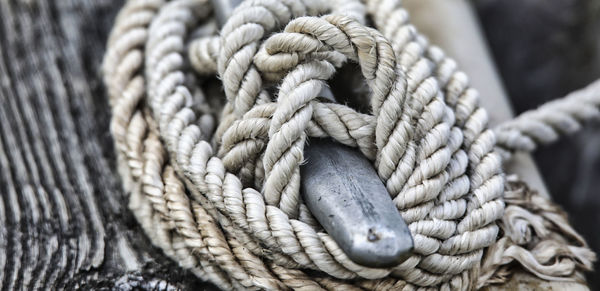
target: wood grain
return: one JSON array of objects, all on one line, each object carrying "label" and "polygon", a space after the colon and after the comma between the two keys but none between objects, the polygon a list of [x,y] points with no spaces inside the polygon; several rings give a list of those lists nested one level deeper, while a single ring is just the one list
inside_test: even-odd
[{"label": "wood grain", "polygon": [[58,1],[22,1],[0,0],[0,281],[0,290],[59,289],[153,289],[162,290],[211,288],[179,268],[149,243],[127,208],[126,197],[115,169],[113,147],[108,128],[110,112],[101,80],[99,67],[105,48],[106,37],[122,1],[100,0],[92,1],[62,0]]}]

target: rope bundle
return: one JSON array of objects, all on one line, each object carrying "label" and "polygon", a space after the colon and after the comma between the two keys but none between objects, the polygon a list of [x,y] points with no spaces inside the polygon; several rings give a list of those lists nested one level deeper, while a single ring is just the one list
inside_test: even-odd
[{"label": "rope bundle", "polygon": [[[590,268],[593,255],[578,236],[574,240],[580,249],[564,251],[565,239],[542,257],[527,260],[511,257],[515,246],[542,242],[576,234],[559,214],[546,223],[542,215],[513,220],[526,229],[533,225],[535,232],[521,241],[512,221],[503,221],[501,238],[497,221],[505,215],[504,180],[494,132],[487,128],[487,112],[478,106],[478,92],[468,86],[468,79],[440,49],[429,45],[410,23],[399,0],[371,0],[364,5],[355,1],[309,1],[246,0],[238,7],[216,37],[208,19],[210,6],[205,0],[130,0],[119,14],[108,45],[104,71],[113,112],[112,131],[119,156],[120,171],[130,195],[130,207],[154,243],[185,268],[225,289],[316,289],[349,288],[377,289],[429,287],[448,289],[471,289],[501,280],[497,269],[513,261],[547,264],[558,255],[573,263],[551,268],[532,268],[547,278],[571,278],[578,268]],[[338,142],[358,148],[373,164],[415,239],[415,255],[394,268],[376,269],[360,266],[350,261],[327,233],[319,226],[299,197],[300,173],[304,146],[308,137],[331,137]],[[370,90],[370,114],[361,113],[349,106],[318,101],[319,92],[339,67],[348,62],[357,63]],[[498,129],[503,142],[530,130],[518,123]],[[508,203],[519,214],[527,209],[524,196]],[[594,88],[585,100],[598,105],[598,89]],[[217,74],[223,83],[224,98],[210,76]],[[505,142],[505,151],[531,149]],[[374,21],[375,29],[364,25],[366,14]],[[530,251],[521,247],[520,255]]]}]

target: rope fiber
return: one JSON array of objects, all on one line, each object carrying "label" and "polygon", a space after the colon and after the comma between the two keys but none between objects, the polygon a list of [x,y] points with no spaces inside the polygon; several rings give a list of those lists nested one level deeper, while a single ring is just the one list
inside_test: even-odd
[{"label": "rope fiber", "polygon": [[[514,151],[532,151],[538,143],[554,142],[559,134],[575,132],[583,121],[599,116],[600,82],[527,113],[492,130],[487,127],[488,115],[478,104],[478,94],[456,63],[415,30],[400,0],[334,1],[304,0],[246,0],[239,5],[218,33],[208,0],[129,0],[118,16],[109,40],[103,68],[113,115],[111,127],[131,210],[154,243],[184,268],[224,289],[365,289],[374,290],[430,288],[439,289],[473,289],[506,281],[513,261],[542,279],[582,281],[580,270],[590,270],[595,257],[556,206],[515,179],[505,179],[501,162]],[[343,144],[357,148],[371,161],[415,239],[414,255],[396,267],[383,269],[369,268],[352,263],[312,216],[300,198],[300,168],[307,137],[329,137]],[[327,102],[317,97],[338,69],[349,62],[358,66],[368,88],[368,113],[358,111],[352,106]]]}]

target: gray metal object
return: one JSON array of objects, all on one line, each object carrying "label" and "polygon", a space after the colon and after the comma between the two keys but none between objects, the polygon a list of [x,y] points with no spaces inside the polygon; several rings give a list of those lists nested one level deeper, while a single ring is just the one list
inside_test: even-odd
[{"label": "gray metal object", "polygon": [[[336,142],[328,138],[324,139],[311,138],[304,150],[306,163],[301,166],[301,195],[310,211],[351,260],[358,264],[370,267],[391,267],[403,262],[412,254],[414,243],[410,231],[394,205],[388,192],[369,160],[357,150]],[[336,103],[334,95],[328,87],[324,87],[319,94],[322,98]]]},{"label": "gray metal object", "polygon": [[[397,210],[386,189],[369,160],[356,149],[345,146],[330,139],[310,139],[304,151],[307,163],[301,166],[301,194],[310,211],[351,260],[358,264],[370,267],[389,267],[399,264],[411,255],[414,245],[410,231]],[[222,27],[240,0],[213,0],[218,23]],[[336,102],[330,88],[324,88],[320,94],[321,98]]]},{"label": "gray metal object", "polygon": [[215,17],[219,26],[219,27],[223,27],[227,20],[231,15],[233,11],[243,0],[212,0],[212,5],[213,3],[214,9]]},{"label": "gray metal object", "polygon": [[392,201],[386,189],[369,161],[358,150],[343,145],[328,139],[314,139],[310,140],[304,152],[307,162],[301,169],[302,197],[310,210],[324,228],[334,239],[350,259],[358,264],[371,267],[389,267],[399,264],[411,255],[413,247],[413,241],[409,230]]}]

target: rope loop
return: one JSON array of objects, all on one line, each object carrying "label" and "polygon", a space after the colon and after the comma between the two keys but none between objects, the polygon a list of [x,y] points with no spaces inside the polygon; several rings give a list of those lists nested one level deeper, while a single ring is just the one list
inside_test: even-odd
[{"label": "rope loop", "polygon": [[[199,277],[226,289],[376,289],[433,287],[448,289],[474,289],[499,279],[494,269],[510,262],[501,256],[522,256],[529,251],[523,247],[537,235],[547,241],[570,231],[562,223],[559,229],[541,228],[543,218],[531,216],[517,198],[506,202],[503,195],[506,184],[500,156],[496,150],[496,133],[487,128],[487,112],[478,105],[478,92],[469,86],[467,76],[438,48],[431,46],[408,21],[408,14],[397,0],[368,0],[366,6],[356,0],[319,1],[315,0],[246,0],[236,8],[217,37],[207,14],[211,9],[207,0],[129,0],[117,18],[103,66],[114,117],[111,126],[119,158],[119,165],[130,195],[130,207],[150,237],[166,254]],[[398,266],[384,269],[369,268],[352,263],[299,199],[300,166],[307,137],[327,137],[360,150],[372,163],[412,233],[415,244],[414,255]],[[357,65],[368,88],[368,113],[318,98],[335,72],[349,61]],[[539,141],[539,131],[530,131],[519,123],[498,128],[501,143],[510,151],[510,140],[517,140],[519,148],[527,148],[528,138],[513,132],[518,130]],[[572,257],[584,263],[560,265],[568,271],[589,266],[589,254],[582,251]],[[527,124],[549,121],[565,132],[576,127],[574,122],[563,123],[545,116]],[[544,233],[528,232],[526,238],[516,241],[517,223]],[[546,278],[563,276],[545,273],[543,267],[527,262]],[[566,250],[556,247],[543,258],[562,255]],[[376,27],[365,26],[366,15],[372,19]],[[571,106],[562,117],[577,111]],[[503,214],[507,202],[512,212]],[[500,238],[499,225],[506,225]],[[585,242],[578,240],[579,247],[585,249]]]}]

